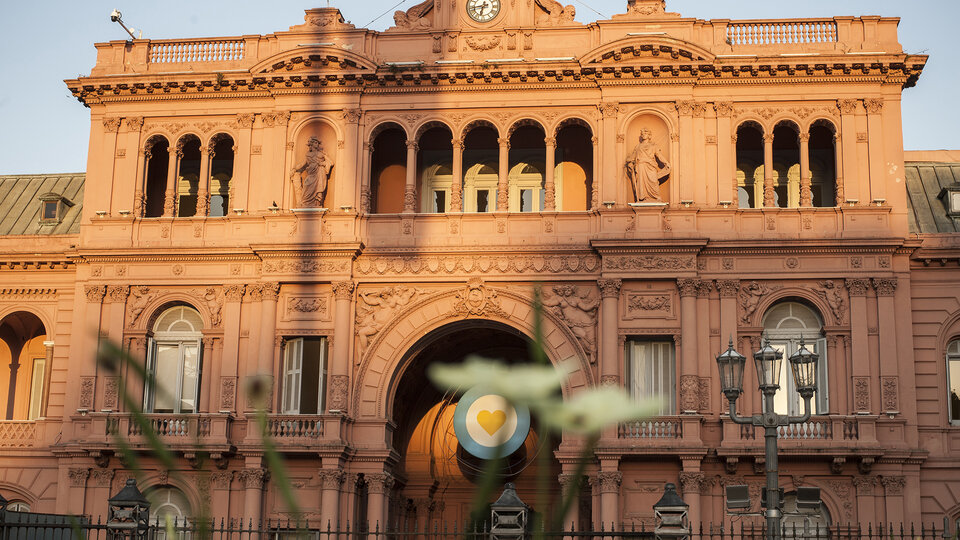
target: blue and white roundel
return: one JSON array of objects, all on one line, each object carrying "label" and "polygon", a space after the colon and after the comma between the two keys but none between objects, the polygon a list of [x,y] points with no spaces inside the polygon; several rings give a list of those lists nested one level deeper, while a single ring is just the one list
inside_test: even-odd
[{"label": "blue and white roundel", "polygon": [[499,455],[503,457],[508,456],[520,448],[527,436],[530,424],[529,411],[522,407],[514,407],[502,396],[487,392],[479,388],[474,388],[463,395],[457,405],[454,414],[454,430],[460,444],[467,452],[481,459],[493,459]]}]

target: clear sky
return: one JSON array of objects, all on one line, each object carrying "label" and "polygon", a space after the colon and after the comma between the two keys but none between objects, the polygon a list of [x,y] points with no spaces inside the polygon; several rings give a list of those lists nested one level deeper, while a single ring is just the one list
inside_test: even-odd
[{"label": "clear sky", "polygon": [[[0,0],[0,159],[0,174],[79,172],[85,171],[89,131],[89,111],[73,99],[62,80],[88,73],[95,62],[94,43],[127,38],[122,29],[108,18],[113,7],[121,10],[126,23],[153,39],[269,34],[303,22],[303,9],[327,5],[326,0],[168,0],[161,2],[135,0]],[[900,39],[908,53],[925,53],[931,56],[917,87],[904,91],[904,147],[908,149],[960,149],[960,100],[960,70],[949,67],[960,52],[960,32],[955,24],[960,18],[960,0],[801,0],[667,0],[667,9],[688,17],[741,19],[752,18],[827,17],[837,15],[880,15],[901,17]],[[392,11],[415,5],[419,0],[331,0],[351,23],[381,31],[392,23]],[[578,20],[588,22],[626,11],[626,0],[564,0],[576,6]]]}]

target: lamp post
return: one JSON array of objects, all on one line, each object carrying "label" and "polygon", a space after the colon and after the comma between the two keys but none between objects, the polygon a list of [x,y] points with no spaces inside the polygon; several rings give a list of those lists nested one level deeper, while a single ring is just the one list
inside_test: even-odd
[{"label": "lamp post", "polygon": [[716,357],[722,390],[729,403],[729,416],[734,423],[765,427],[766,495],[767,508],[765,514],[767,525],[767,539],[774,540],[779,537],[782,515],[779,508],[779,497],[777,447],[778,427],[808,421],[811,415],[811,400],[816,390],[816,375],[818,355],[806,348],[802,338],[798,350],[789,359],[797,392],[804,400],[804,414],[798,417],[777,414],[774,409],[774,397],[780,386],[779,382],[783,353],[772,347],[768,339],[764,338],[763,347],[753,354],[759,382],[759,389],[763,396],[763,413],[749,418],[740,418],[736,412],[736,402],[743,390],[743,374],[746,358],[735,350],[731,339],[728,349]]}]

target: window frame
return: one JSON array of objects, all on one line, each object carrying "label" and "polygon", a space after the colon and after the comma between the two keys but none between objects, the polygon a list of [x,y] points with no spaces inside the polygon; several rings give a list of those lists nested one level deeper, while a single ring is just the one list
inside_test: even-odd
[{"label": "window frame", "polygon": [[[764,334],[770,341],[772,346],[784,353],[781,363],[780,386],[774,398],[776,413],[797,416],[803,415],[803,400],[796,391],[789,361],[789,357],[799,349],[801,338],[809,350],[819,355],[817,369],[817,390],[811,402],[811,416],[825,416],[830,414],[830,364],[827,352],[827,345],[823,327],[823,318],[817,309],[795,299],[784,299],[773,304],[764,312],[763,323]],[[785,305],[795,305],[810,312],[817,322],[819,328],[797,327],[780,328],[779,325],[789,318],[800,320],[798,316],[791,311],[790,315],[774,321],[767,320],[773,310]],[[785,399],[786,411],[781,407]]]},{"label": "window frame", "polygon": [[[656,394],[656,389],[652,389],[653,393],[649,395],[641,395],[638,391],[638,385],[635,376],[639,371],[636,366],[634,353],[638,346],[659,346],[664,347],[670,352],[669,365],[668,369],[663,369],[663,358],[659,358],[660,370],[656,375],[660,383],[653,386],[661,386],[661,393],[663,388],[669,388],[672,393],[662,400],[660,413],[655,416],[679,416],[679,394],[678,389],[679,379],[676,348],[675,342],[671,339],[659,338],[655,336],[647,337],[629,337],[625,343],[625,370],[628,393],[633,400],[637,401],[655,398],[664,394]],[[663,378],[663,373],[668,373],[667,381]]]},{"label": "window frame", "polygon": [[[320,353],[318,373],[317,415],[325,413],[329,360],[329,339],[325,336],[291,336],[284,338],[283,357],[280,368],[281,391],[279,409],[282,415],[301,415],[303,394],[303,380],[304,364],[303,360],[304,344],[306,340],[320,340]],[[299,352],[299,365],[296,382],[296,395],[291,393],[292,381],[290,366],[294,350]]]},{"label": "window frame", "polygon": [[[200,396],[203,376],[203,336],[201,328],[192,332],[182,331],[164,331],[154,329],[148,341],[147,355],[145,367],[149,378],[148,383],[144,386],[143,411],[148,414],[171,414],[178,415],[199,413]],[[177,351],[177,375],[173,386],[161,382],[157,374],[158,353],[161,347],[175,347]],[[186,350],[191,347],[196,349],[196,377],[192,386],[194,403],[192,411],[184,411],[182,407],[185,387],[184,385],[186,361]],[[172,411],[156,411],[156,401],[161,387],[171,392],[167,397],[173,401],[174,406]],[[193,311],[202,323],[202,317],[196,309],[188,305],[171,306],[158,314],[154,326],[172,309],[181,309]],[[182,314],[178,321],[184,321]],[[153,384],[149,384],[149,380],[153,380]]]},{"label": "window frame", "polygon": [[[955,418],[953,414],[951,398],[952,392],[952,378],[956,376],[957,380],[958,397],[960,395],[960,335],[949,340],[944,350],[944,356],[946,372],[946,399],[947,419],[948,425],[955,427],[960,427],[960,410]],[[951,370],[951,364],[955,364],[956,373]]]}]

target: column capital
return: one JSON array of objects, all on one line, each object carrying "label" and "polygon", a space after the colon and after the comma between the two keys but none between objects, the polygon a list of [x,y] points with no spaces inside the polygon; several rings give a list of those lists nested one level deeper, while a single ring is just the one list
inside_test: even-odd
[{"label": "column capital", "polygon": [[455,150],[463,150],[464,148],[464,137],[460,137],[456,138],[453,138],[451,141],[452,145]]},{"label": "column capital", "polygon": [[341,118],[346,122],[350,124],[354,124],[358,123],[361,117],[362,113],[361,109],[344,109],[341,113]]},{"label": "column capital", "polygon": [[802,132],[804,133],[800,133],[798,137],[800,142],[803,143],[808,143],[810,139],[810,134],[807,132]]},{"label": "column capital", "polygon": [[246,289],[246,286],[242,284],[234,284],[232,285],[226,285],[223,287],[225,302],[241,302]]},{"label": "column capital", "polygon": [[545,137],[544,141],[545,145],[549,147],[551,146],[555,146],[557,141],[556,137]]},{"label": "column capital", "polygon": [[691,494],[699,494],[704,481],[704,474],[697,472],[681,472],[679,475],[679,482],[684,495]]},{"label": "column capital", "polygon": [[905,485],[905,476],[885,476],[880,478],[880,482],[883,486],[887,495],[896,495],[898,496],[903,494],[903,489]]},{"label": "column capital", "polygon": [[850,296],[865,296],[870,285],[870,280],[865,278],[855,278],[853,279],[846,279],[845,284],[849,292]]},{"label": "column capital", "polygon": [[245,469],[239,472],[238,477],[246,489],[262,489],[264,486],[266,481],[269,477],[269,473],[266,469],[258,468],[253,469]]},{"label": "column capital", "polygon": [[604,118],[616,118],[616,117],[620,111],[620,106],[619,102],[603,102],[598,105],[598,108]]},{"label": "column capital", "polygon": [[897,278],[874,278],[872,281],[873,286],[876,291],[878,296],[893,296],[898,284]]},{"label": "column capital", "polygon": [[388,473],[374,473],[365,475],[368,489],[370,493],[384,494],[389,492],[395,481],[393,476]]},{"label": "column capital", "polygon": [[739,295],[740,287],[740,280],[717,280],[717,287],[720,293],[721,298],[735,298]]},{"label": "column capital", "polygon": [[841,99],[837,101],[837,106],[843,115],[855,114],[857,105],[857,100],[853,99]]},{"label": "column capital", "polygon": [[697,295],[698,288],[700,281],[695,279],[681,278],[677,280],[677,285],[681,297],[691,297]]},{"label": "column capital", "polygon": [[716,102],[714,105],[717,115],[717,116],[722,118],[731,117],[733,113],[733,102]]},{"label": "column capital", "polygon": [[709,297],[713,290],[713,280],[697,280],[696,285],[696,293],[698,297],[704,298]]},{"label": "column capital", "polygon": [[618,298],[622,284],[622,280],[618,279],[599,279],[597,282],[600,289],[602,298]]},{"label": "column capital", "polygon": [[597,480],[601,493],[619,493],[620,488],[622,481],[622,473],[618,471],[610,471],[606,472],[599,472],[597,475]]},{"label": "column capital", "polygon": [[413,140],[407,140],[406,143],[406,147],[408,151],[411,150],[415,151],[419,150],[419,146],[417,142]]},{"label": "column capital", "polygon": [[852,482],[856,489],[858,496],[869,495],[873,495],[873,490],[877,483],[877,478],[873,476],[856,476],[852,478]]},{"label": "column capital", "polygon": [[84,291],[87,298],[88,302],[94,303],[98,303],[102,301],[106,293],[106,287],[103,285],[84,285]]},{"label": "column capital", "polygon": [[260,284],[262,297],[262,300],[267,301],[274,301],[274,302],[278,299],[278,295],[280,287],[280,284],[276,282],[266,282]]},{"label": "column capital", "polygon": [[498,145],[502,148],[509,148],[510,146],[510,138],[508,137],[501,137],[497,139],[498,143]]},{"label": "column capital", "polygon": [[338,470],[322,469],[318,471],[318,477],[321,483],[322,489],[336,489],[338,490],[344,481],[345,475],[344,471]]},{"label": "column capital", "polygon": [[763,135],[763,139],[765,143],[773,144],[774,140],[774,134],[772,133],[767,133]]},{"label": "column capital", "polygon": [[126,285],[112,285],[106,287],[106,298],[111,302],[118,303],[122,303],[126,302],[130,289],[130,287]]},{"label": "column capital", "polygon": [[352,299],[354,288],[355,290],[355,285],[353,281],[340,281],[332,283],[332,287],[336,300],[348,300]]},{"label": "column capital", "polygon": [[865,98],[864,101],[864,106],[869,114],[879,114],[882,110],[885,101],[881,98]]}]

